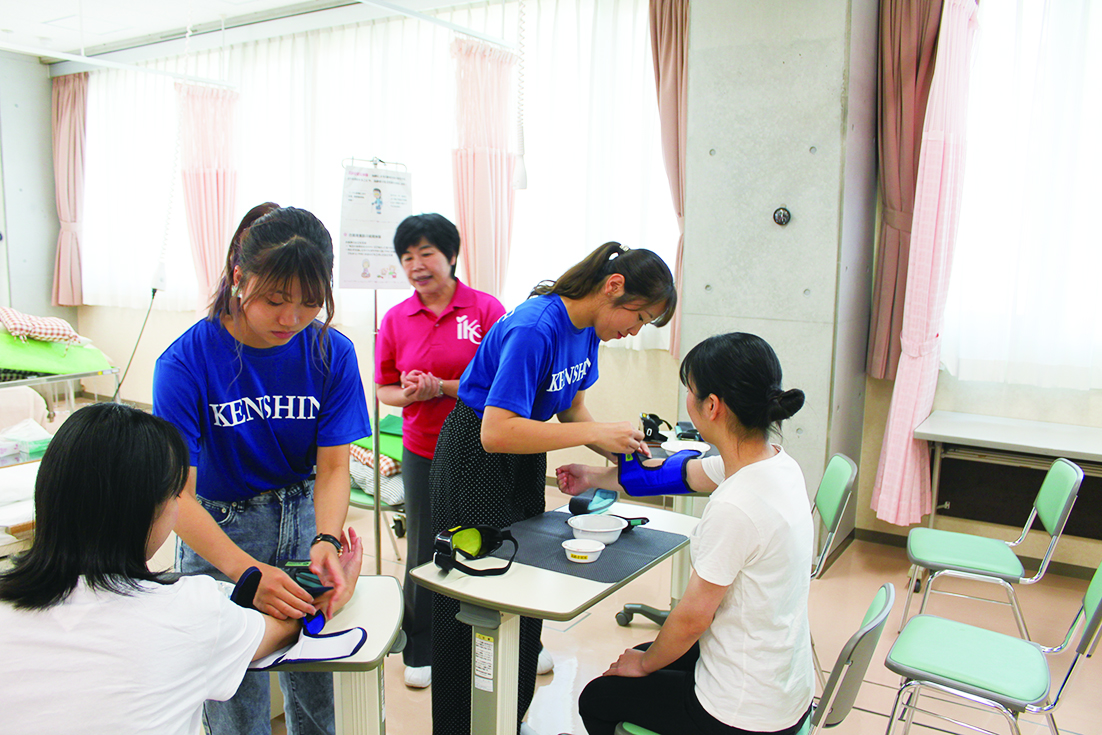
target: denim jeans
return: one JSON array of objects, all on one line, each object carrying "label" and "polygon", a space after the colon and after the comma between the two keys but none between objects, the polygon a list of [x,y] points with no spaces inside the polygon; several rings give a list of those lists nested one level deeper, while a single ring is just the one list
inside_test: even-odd
[{"label": "denim jeans", "polygon": [[[273,565],[310,558],[310,544],[316,532],[312,480],[256,496],[250,500],[227,503],[198,498],[200,503],[235,544],[258,561]],[[288,735],[331,735],[335,732],[332,675],[324,672],[279,672],[280,687],[283,693]],[[269,672],[248,672],[234,697],[226,702],[207,701],[204,706],[204,722],[211,735],[271,735]],[[177,569],[183,574],[206,574],[221,580],[232,581],[182,542],[177,544]]]}]

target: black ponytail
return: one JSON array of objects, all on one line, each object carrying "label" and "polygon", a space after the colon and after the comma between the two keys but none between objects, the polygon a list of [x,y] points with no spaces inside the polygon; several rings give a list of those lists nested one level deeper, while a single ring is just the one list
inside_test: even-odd
[{"label": "black ponytail", "polygon": [[593,294],[601,288],[608,276],[618,273],[624,277],[624,292],[615,302],[616,307],[634,301],[642,300],[646,306],[663,305],[663,311],[652,323],[659,327],[669,323],[678,302],[673,276],[664,261],[652,251],[644,249],[629,249],[616,242],[607,242],[596,249],[554,281],[543,281],[534,288],[529,296],[556,294],[564,298],[578,300]]}]

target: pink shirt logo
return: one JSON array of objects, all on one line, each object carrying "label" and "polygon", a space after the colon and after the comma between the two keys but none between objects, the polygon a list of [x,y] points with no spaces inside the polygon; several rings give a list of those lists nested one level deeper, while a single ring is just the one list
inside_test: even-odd
[{"label": "pink shirt logo", "polygon": [[457,332],[457,339],[462,340],[467,340],[476,345],[480,344],[482,338],[482,334],[480,324],[477,320],[468,320],[467,315],[461,315],[456,318]]}]

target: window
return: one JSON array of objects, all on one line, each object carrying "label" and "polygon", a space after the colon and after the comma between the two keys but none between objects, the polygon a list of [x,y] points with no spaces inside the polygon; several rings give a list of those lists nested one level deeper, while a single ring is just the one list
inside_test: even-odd
[{"label": "window", "polygon": [[1097,173],[1102,167],[1102,143],[1095,130],[1102,111],[1102,15],[1097,4],[1059,0],[1024,0],[1018,3],[982,2],[969,101],[968,152],[961,212],[942,342],[942,363],[959,379],[1078,389],[1102,388],[1102,319],[1099,314],[1099,275],[1102,271],[1102,239],[1091,215],[1102,192]]}]

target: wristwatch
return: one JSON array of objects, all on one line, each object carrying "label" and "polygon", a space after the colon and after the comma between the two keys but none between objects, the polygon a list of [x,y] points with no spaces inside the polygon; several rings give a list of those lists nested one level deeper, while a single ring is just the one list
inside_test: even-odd
[{"label": "wristwatch", "polygon": [[344,550],[339,539],[330,534],[322,533],[318,533],[313,539],[311,543],[311,548],[319,542],[323,541],[331,543],[336,549],[339,554]]}]

